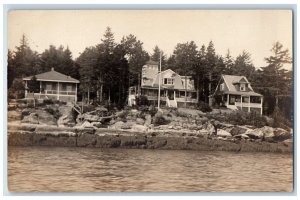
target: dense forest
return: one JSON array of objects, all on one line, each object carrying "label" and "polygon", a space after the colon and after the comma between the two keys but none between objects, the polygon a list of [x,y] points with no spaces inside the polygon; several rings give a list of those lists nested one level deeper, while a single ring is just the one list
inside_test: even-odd
[{"label": "dense forest", "polygon": [[48,71],[53,67],[57,71],[71,76],[80,80],[80,85],[79,92],[81,96],[99,103],[104,103],[108,101],[117,105],[122,106],[126,104],[126,100],[128,93],[128,87],[136,85],[140,82],[142,66],[149,60],[159,61],[160,53],[162,54],[162,70],[170,68],[181,75],[189,75],[193,77],[195,82],[195,86],[199,96],[199,101],[208,103],[208,96],[213,92],[219,81],[221,74],[238,75],[243,75],[248,78],[256,92],[261,93],[264,97],[264,108],[263,113],[266,115],[280,114],[290,121],[292,116],[293,104],[292,91],[293,93],[293,73],[283,68],[285,64],[292,63],[292,59],[288,50],[283,47],[278,41],[270,48],[270,56],[265,59],[267,66],[254,66],[252,62],[250,53],[245,50],[239,54],[236,58],[232,57],[229,50],[226,55],[221,55],[216,52],[212,40],[206,47],[203,43],[200,47],[194,41],[190,41],[183,43],[178,43],[175,47],[172,55],[167,55],[157,46],[153,47],[153,52],[146,52],[143,47],[143,42],[137,39],[137,37],[131,34],[123,37],[119,43],[115,41],[114,34],[108,26],[102,38],[95,46],[88,47],[82,52],[78,58],[73,59],[72,54],[68,47],[61,46],[57,47],[50,45],[49,48],[40,54],[31,49],[25,36],[23,35],[18,46],[13,50],[8,50],[8,98],[21,98],[24,87],[22,83],[22,78],[28,76]]}]

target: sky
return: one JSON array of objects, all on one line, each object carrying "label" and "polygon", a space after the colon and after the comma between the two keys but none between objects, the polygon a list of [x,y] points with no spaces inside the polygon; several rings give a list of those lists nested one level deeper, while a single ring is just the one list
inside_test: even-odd
[{"label": "sky", "polygon": [[[107,26],[111,27],[113,34],[114,32],[116,42],[120,42],[122,37],[131,34],[135,35],[138,39],[144,43],[144,49],[151,54],[156,44],[168,55],[172,54],[177,43],[184,43],[190,41],[194,41],[200,49],[203,44],[207,46],[209,41],[213,41],[217,54],[225,56],[228,50],[234,58],[245,50],[251,54],[252,61],[256,68],[262,67],[267,65],[263,58],[271,56],[271,49],[273,44],[278,41],[292,53],[292,12],[288,10],[17,10],[19,11],[10,10],[8,17],[8,48],[12,50],[18,46],[23,33],[27,37],[30,47],[37,52],[41,53],[51,45],[69,47],[72,53],[73,58],[77,58],[80,54],[87,47],[93,46],[100,43]],[[288,65],[284,67],[291,70],[291,65]]]}]

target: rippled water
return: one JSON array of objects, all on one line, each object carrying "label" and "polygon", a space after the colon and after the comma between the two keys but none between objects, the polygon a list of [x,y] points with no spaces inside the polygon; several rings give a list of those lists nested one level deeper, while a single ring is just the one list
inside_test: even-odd
[{"label": "rippled water", "polygon": [[68,191],[81,192],[122,191],[189,192],[226,191],[226,192],[239,191],[292,191],[293,185],[292,154],[254,153],[216,152],[192,151],[162,150],[120,149],[76,148],[40,147],[9,147],[8,156],[8,183],[10,191],[55,191],[64,192]]}]

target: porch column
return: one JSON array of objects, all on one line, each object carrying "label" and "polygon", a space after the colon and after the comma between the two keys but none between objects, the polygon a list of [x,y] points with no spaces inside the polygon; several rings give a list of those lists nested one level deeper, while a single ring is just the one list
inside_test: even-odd
[{"label": "porch column", "polygon": [[174,100],[176,97],[176,91],[174,89]]},{"label": "porch column", "polygon": [[40,87],[39,100],[41,96],[42,84],[40,80]]},{"label": "porch column", "polygon": [[251,101],[251,97],[249,95],[249,101],[248,108],[248,112],[250,112],[250,107]]},{"label": "porch column", "polygon": [[27,98],[27,86],[28,88],[27,83],[27,79],[25,82],[25,98]]},{"label": "porch column", "polygon": [[227,95],[227,105],[226,106],[230,105],[229,104],[229,99],[230,95],[228,93]]},{"label": "porch column", "polygon": [[262,116],[263,103],[263,97],[261,97],[261,114]]},{"label": "porch column", "polygon": [[242,107],[243,108],[242,98],[242,94],[241,96],[241,110],[243,111]]},{"label": "porch column", "polygon": [[[75,93],[75,104],[77,101],[77,84],[76,82]],[[89,86],[88,88],[88,102],[89,100]]]},{"label": "porch column", "polygon": [[59,100],[59,82],[57,82],[57,100]]}]

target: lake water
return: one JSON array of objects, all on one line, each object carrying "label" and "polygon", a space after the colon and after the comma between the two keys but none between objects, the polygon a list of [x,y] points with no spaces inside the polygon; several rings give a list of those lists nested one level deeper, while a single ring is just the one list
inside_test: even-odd
[{"label": "lake water", "polygon": [[291,154],[223,152],[187,151],[179,150],[152,150],[130,149],[110,149],[88,148],[40,147],[9,147],[8,154],[8,183],[10,191],[18,191],[22,192],[31,191],[64,192],[83,192],[124,191],[133,192],[137,191],[172,192],[200,192],[223,191],[227,192],[272,191],[293,191],[293,160]]}]

